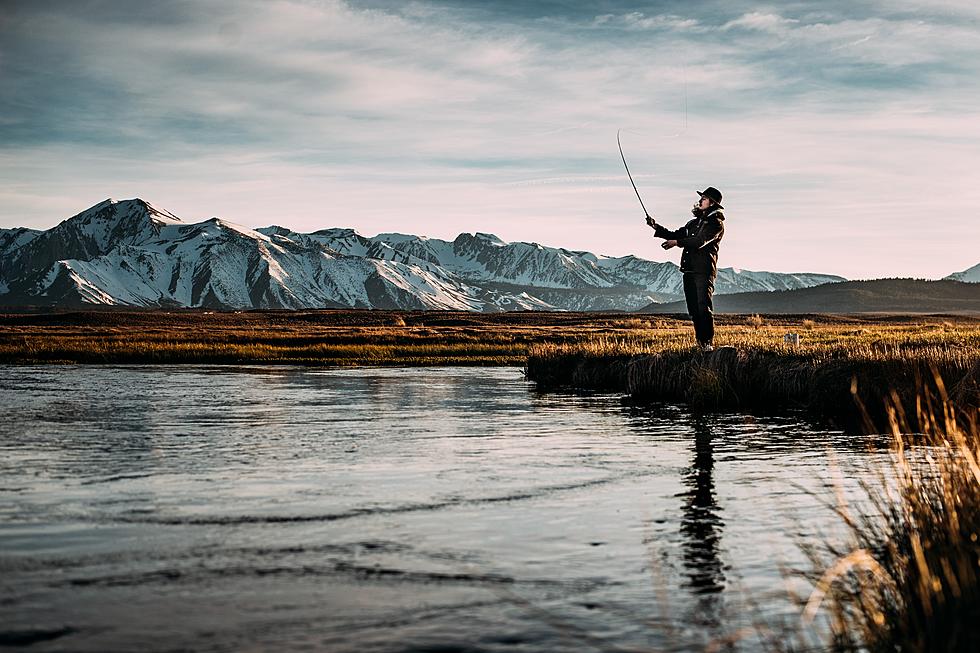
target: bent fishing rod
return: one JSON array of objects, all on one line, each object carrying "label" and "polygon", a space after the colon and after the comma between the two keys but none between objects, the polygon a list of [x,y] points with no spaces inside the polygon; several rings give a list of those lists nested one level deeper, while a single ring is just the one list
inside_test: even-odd
[{"label": "bent fishing rod", "polygon": [[[623,163],[630,181],[646,217],[646,222],[649,227],[657,227],[656,221],[651,217],[646,209],[629,169],[621,146],[620,135],[621,130],[617,130],[617,142]],[[669,249],[667,242],[661,243],[662,249]]]},{"label": "bent fishing rod", "polygon": [[617,142],[623,163],[630,181],[646,217],[648,222],[652,219],[645,207],[629,169],[623,151],[620,138],[620,134],[621,130],[617,130]]}]

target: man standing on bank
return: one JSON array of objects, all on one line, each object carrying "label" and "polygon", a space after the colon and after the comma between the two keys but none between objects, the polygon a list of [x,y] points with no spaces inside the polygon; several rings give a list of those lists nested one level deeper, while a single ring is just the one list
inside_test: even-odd
[{"label": "man standing on bank", "polygon": [[721,192],[712,186],[698,192],[700,200],[692,209],[693,219],[680,229],[672,231],[660,225],[651,217],[647,217],[647,224],[655,229],[655,236],[664,239],[663,248],[668,249],[679,246],[683,248],[680,266],[683,277],[683,286],[689,314],[692,318],[698,344],[706,353],[713,350],[714,327],[712,298],[717,270],[717,260],[719,245],[724,233],[724,219]]}]

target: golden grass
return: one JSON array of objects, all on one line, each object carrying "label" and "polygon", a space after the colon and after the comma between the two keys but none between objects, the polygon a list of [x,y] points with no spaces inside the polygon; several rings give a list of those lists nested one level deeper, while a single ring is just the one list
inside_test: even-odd
[{"label": "golden grass", "polygon": [[310,315],[273,313],[253,315],[210,315],[194,314],[182,316],[138,314],[134,324],[129,318],[133,315],[71,316],[47,325],[42,319],[26,324],[0,322],[0,361],[19,363],[58,362],[93,363],[256,363],[342,365],[431,365],[436,364],[523,365],[530,344],[554,335],[533,325],[503,328],[455,323],[436,327],[419,326],[417,322],[407,324],[403,315],[368,315],[353,324],[322,324],[304,319]]},{"label": "golden grass", "polygon": [[[809,621],[822,612],[829,616],[831,632],[827,648],[836,651],[904,651],[913,653],[931,651],[975,651],[980,638],[980,446],[979,412],[974,409],[964,421],[960,407],[953,405],[940,378],[935,380],[935,392],[919,394],[914,421],[907,415],[897,395],[889,397],[887,410],[893,446],[890,466],[881,471],[877,481],[865,486],[871,502],[857,517],[843,505],[838,510],[848,528],[849,539],[840,546],[830,543],[802,545],[814,566],[806,574],[815,585],[806,603],[804,618]],[[921,425],[919,430],[912,429],[912,422]]]},{"label": "golden grass", "polygon": [[[716,352],[705,356],[693,348],[689,326],[597,336],[580,342],[542,343],[531,347],[526,369],[528,377],[545,387],[561,386],[626,392],[645,399],[686,402],[699,409],[741,409],[774,413],[792,407],[810,408],[817,415],[832,418],[844,426],[855,426],[860,415],[850,393],[852,381],[857,381],[858,396],[870,406],[878,406],[891,389],[897,389],[906,409],[914,406],[916,384],[937,370],[950,385],[950,396],[958,406],[980,406],[980,329],[974,322],[852,323],[818,324],[811,320],[798,345],[784,343],[783,335],[790,331],[800,333],[801,322],[756,326],[735,323],[719,327],[716,337]],[[883,422],[883,409],[875,411],[877,421]]]},{"label": "golden grass", "polygon": [[[158,312],[80,313],[61,315],[0,315],[0,362],[22,362],[58,359],[85,362],[139,359],[154,361],[169,359],[231,358],[255,361],[341,359],[353,362],[414,356],[455,359],[494,357],[522,363],[527,354],[538,356],[570,353],[597,356],[637,355],[688,349],[693,341],[690,323],[683,318],[604,314],[518,313],[494,315],[442,312],[329,311],[228,313]],[[742,316],[721,316],[716,344],[783,354],[833,356],[838,354],[877,356],[931,348],[939,356],[980,346],[980,321],[930,318],[883,321],[812,316],[804,318],[769,316],[750,326]],[[805,329],[800,346],[784,345],[783,333]]]}]

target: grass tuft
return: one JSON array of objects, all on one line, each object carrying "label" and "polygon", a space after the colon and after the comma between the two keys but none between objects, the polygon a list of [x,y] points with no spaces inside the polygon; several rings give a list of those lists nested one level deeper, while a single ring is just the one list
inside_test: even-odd
[{"label": "grass tuft", "polygon": [[842,546],[833,544],[803,545],[813,565],[807,575],[815,585],[804,610],[805,620],[813,620],[821,611],[828,616],[831,632],[830,651],[886,651],[974,651],[980,636],[980,445],[979,412],[975,411],[964,421],[961,408],[951,401],[940,377],[935,376],[929,392],[919,394],[914,421],[906,412],[903,400],[896,393],[888,397],[887,408],[892,446],[891,463],[874,484],[865,485],[871,504],[856,517],[843,508],[839,510],[849,530],[848,540]]}]

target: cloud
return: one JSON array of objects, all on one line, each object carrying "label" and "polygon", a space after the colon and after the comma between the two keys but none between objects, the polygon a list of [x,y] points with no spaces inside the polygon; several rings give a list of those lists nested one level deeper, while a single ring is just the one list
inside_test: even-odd
[{"label": "cloud", "polygon": [[659,15],[647,15],[641,12],[631,12],[623,15],[604,14],[594,18],[593,25],[608,28],[623,28],[636,30],[691,31],[702,31],[702,27],[697,19],[685,17],[673,14]]},{"label": "cloud", "polygon": [[721,28],[722,32],[737,29],[753,30],[778,34],[784,34],[791,29],[794,25],[799,23],[799,20],[785,18],[777,14],[762,12],[750,12],[724,24]]},{"label": "cloud", "polygon": [[[858,10],[843,2],[767,10],[747,3],[663,3],[657,12],[628,2],[603,2],[597,12],[580,3],[507,4],[360,3],[281,1],[274,2],[19,4],[0,27],[0,171],[7,181],[0,195],[0,225],[47,226],[108,195],[145,197],[192,220],[215,214],[256,227],[276,222],[299,229],[348,224],[370,232],[398,230],[450,237],[463,230],[495,231],[507,240],[535,240],[568,247],[663,257],[654,247],[637,252],[636,202],[622,169],[614,137],[619,127],[640,190],[665,220],[685,218],[696,187],[712,184],[725,190],[733,221],[724,252],[727,264],[782,270],[804,268],[857,275],[869,264],[895,275],[916,261],[915,274],[938,276],[976,263],[964,234],[980,237],[976,225],[957,214],[943,218],[960,231],[937,233],[950,256],[920,263],[912,253],[912,229],[957,190],[975,200],[971,173],[977,166],[978,47],[975,23],[938,14],[921,16],[884,4]],[[834,256],[814,252],[809,239],[849,233],[860,222],[863,235],[836,241]],[[865,229],[887,252],[870,264]],[[886,203],[869,195],[868,188],[885,189]]]}]

